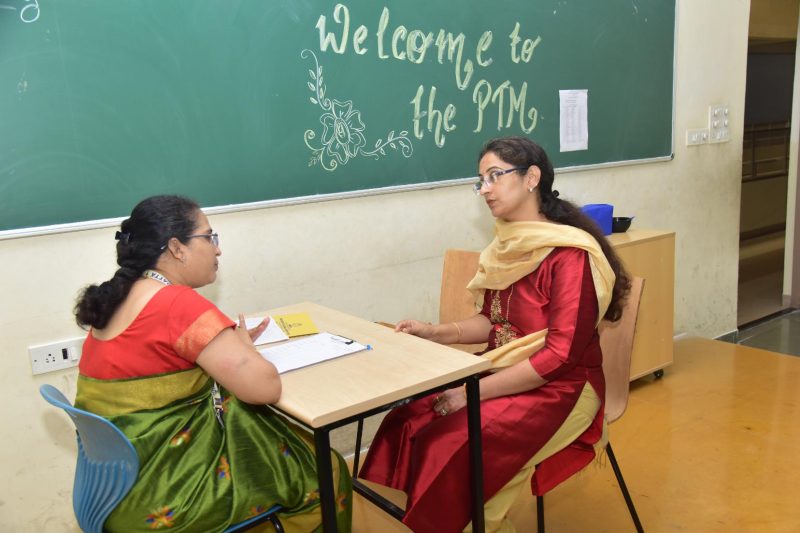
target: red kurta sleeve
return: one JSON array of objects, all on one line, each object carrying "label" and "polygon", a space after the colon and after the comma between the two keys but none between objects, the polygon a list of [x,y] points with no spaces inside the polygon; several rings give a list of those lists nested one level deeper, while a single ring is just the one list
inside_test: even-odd
[{"label": "red kurta sleeve", "polygon": [[547,327],[548,331],[545,346],[530,358],[530,362],[538,374],[548,381],[555,379],[575,367],[595,334],[598,315],[598,305],[588,255],[585,251],[573,248],[568,248],[561,251],[552,266],[550,289],[550,309]]}]

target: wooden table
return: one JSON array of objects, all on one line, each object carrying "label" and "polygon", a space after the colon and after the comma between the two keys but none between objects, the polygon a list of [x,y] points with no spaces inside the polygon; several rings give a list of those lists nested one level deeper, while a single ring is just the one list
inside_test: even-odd
[{"label": "wooden table", "polygon": [[[490,363],[485,359],[409,335],[397,333],[387,327],[316,304],[306,302],[267,311],[267,315],[307,312],[319,330],[351,338],[362,344],[370,345],[371,349],[282,374],[282,396],[274,407],[313,429],[314,434],[324,532],[336,531],[334,496],[329,436],[331,430],[391,408],[401,402],[465,383],[467,390],[472,496],[473,531],[483,532],[483,478],[482,471],[478,374],[489,369]],[[355,480],[353,488],[397,518],[402,518],[403,512]]]}]

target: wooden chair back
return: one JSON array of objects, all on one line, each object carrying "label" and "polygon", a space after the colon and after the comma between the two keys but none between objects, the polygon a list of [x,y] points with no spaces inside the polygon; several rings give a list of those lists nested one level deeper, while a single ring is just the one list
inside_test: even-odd
[{"label": "wooden chair back", "polygon": [[603,368],[606,384],[605,407],[606,420],[609,424],[621,417],[627,406],[629,391],[631,358],[639,305],[644,284],[644,278],[634,277],[631,281],[631,288],[623,309],[622,317],[616,322],[601,321],[599,328],[600,343],[603,355]]},{"label": "wooden chair back", "polygon": [[[454,249],[450,249],[445,252],[443,266],[440,298],[439,323],[445,323],[454,322],[471,317],[476,313],[475,304],[472,294],[467,290],[466,286],[476,273],[478,268],[479,252]],[[486,343],[469,345],[459,344],[453,347],[472,353],[485,349]]]},{"label": "wooden chair back", "polygon": [[466,287],[477,271],[478,266],[479,252],[453,249],[445,251],[443,266],[440,298],[439,321],[443,323],[452,322],[470,317],[475,314],[475,305],[471,294]]}]

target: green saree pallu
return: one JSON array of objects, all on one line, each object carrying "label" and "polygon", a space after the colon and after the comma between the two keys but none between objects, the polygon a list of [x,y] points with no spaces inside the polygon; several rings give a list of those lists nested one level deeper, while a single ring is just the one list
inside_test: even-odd
[{"label": "green saree pallu", "polygon": [[[221,415],[215,409],[213,381],[199,368],[186,370],[138,378],[107,380],[79,376],[76,406],[108,418],[127,435],[139,455],[140,469],[136,484],[107,520],[105,526],[108,531],[134,532],[160,530],[202,532],[216,532],[264,511],[278,503],[285,509],[279,516],[288,531],[320,531],[318,482],[313,444],[307,432],[292,425],[265,406],[254,406],[240,401],[225,391],[221,391]],[[351,481],[342,457],[334,453],[334,477],[337,483],[337,518],[340,531],[349,531],[351,516]]]}]

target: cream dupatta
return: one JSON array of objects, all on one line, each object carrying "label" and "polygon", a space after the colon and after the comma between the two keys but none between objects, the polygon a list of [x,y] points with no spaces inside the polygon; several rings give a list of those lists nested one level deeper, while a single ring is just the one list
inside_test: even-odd
[{"label": "cream dupatta", "polygon": [[[572,226],[539,221],[509,222],[497,219],[495,229],[495,238],[480,255],[478,271],[467,287],[475,297],[477,309],[482,308],[485,290],[502,290],[534,271],[555,247],[571,247],[585,250],[589,255],[591,270],[598,302],[598,323],[605,313],[611,300],[612,291],[615,281],[615,276],[597,241],[587,232]],[[492,370],[499,370],[528,358],[545,345],[547,330],[543,329],[510,342],[483,354],[493,363]]]}]

